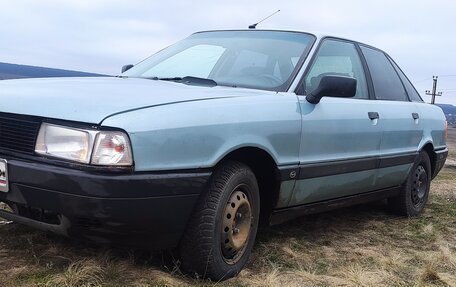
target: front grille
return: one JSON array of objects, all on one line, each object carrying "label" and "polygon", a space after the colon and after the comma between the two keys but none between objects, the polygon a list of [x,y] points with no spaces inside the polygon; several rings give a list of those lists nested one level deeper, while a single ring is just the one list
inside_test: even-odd
[{"label": "front grille", "polygon": [[31,117],[27,117],[15,115],[4,114],[0,114],[0,149],[23,153],[30,154],[34,153],[36,139],[38,134],[41,122],[38,118]]}]

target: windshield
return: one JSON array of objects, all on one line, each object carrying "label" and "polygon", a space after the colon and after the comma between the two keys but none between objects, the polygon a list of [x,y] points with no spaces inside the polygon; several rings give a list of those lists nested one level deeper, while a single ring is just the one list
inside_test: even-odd
[{"label": "windshield", "polygon": [[121,76],[160,79],[191,77],[210,79],[220,85],[280,91],[285,91],[302,63],[315,39],[313,35],[296,32],[269,31],[246,30],[248,31],[214,31],[197,33],[159,52],[125,72]]}]

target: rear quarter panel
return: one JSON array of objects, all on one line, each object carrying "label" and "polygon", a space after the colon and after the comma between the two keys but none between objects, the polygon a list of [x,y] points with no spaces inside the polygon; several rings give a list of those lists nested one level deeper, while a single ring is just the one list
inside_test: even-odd
[{"label": "rear quarter panel", "polygon": [[416,105],[418,106],[421,124],[423,128],[423,136],[420,142],[418,151],[420,150],[428,143],[432,143],[435,150],[443,149],[446,147],[445,130],[445,116],[441,108],[437,106],[429,104],[423,103],[417,103]]},{"label": "rear quarter panel", "polygon": [[225,155],[239,148],[248,146],[261,148],[270,154],[279,166],[298,163],[301,127],[301,119],[297,96],[292,93],[264,93],[257,96],[203,100],[170,104],[141,109],[113,116],[103,121],[102,126],[118,127],[127,131],[131,139],[136,171],[172,170],[214,167]]}]

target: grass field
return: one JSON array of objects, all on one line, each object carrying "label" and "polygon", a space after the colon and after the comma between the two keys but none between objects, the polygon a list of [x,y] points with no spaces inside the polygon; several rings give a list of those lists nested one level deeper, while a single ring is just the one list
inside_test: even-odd
[{"label": "grass field", "polygon": [[153,255],[138,251],[105,249],[87,245],[27,228],[16,224],[0,224],[0,287],[17,286],[456,286],[456,164],[456,129],[452,129],[450,136],[450,162],[432,183],[430,199],[425,211],[420,217],[409,219],[395,216],[389,213],[384,203],[380,202],[297,219],[286,224],[261,230],[250,262],[238,277],[224,282],[212,282],[197,280],[181,274],[178,261],[173,260],[172,255],[167,253]]}]

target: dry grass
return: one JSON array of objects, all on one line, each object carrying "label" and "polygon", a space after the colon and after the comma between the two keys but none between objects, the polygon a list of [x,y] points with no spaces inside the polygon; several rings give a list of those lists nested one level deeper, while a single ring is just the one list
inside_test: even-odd
[{"label": "dry grass", "polygon": [[448,132],[448,136],[447,143],[449,150],[449,158],[455,160],[456,160],[456,127],[451,127],[453,128],[449,128]]},{"label": "dry grass", "polygon": [[238,277],[222,282],[212,282],[195,280],[180,273],[177,263],[169,253],[151,255],[144,252],[124,250],[107,250],[36,231],[16,224],[0,225],[0,287],[19,286],[206,286],[456,286],[456,167],[446,167],[433,183],[429,204],[422,216],[410,219],[390,215],[384,203],[380,202],[301,218],[286,224],[261,230],[250,262]]},{"label": "dry grass", "polygon": [[386,209],[385,203],[377,203],[301,218],[287,224],[261,230],[250,263],[238,277],[221,283],[199,281],[180,274],[177,263],[167,254],[152,255],[136,251],[120,250],[106,250],[36,231],[15,224],[0,226],[0,286],[211,286],[456,286],[456,198],[454,194],[456,170],[447,169],[443,171],[432,187],[433,192],[427,209],[421,217],[410,219],[393,216]]}]

